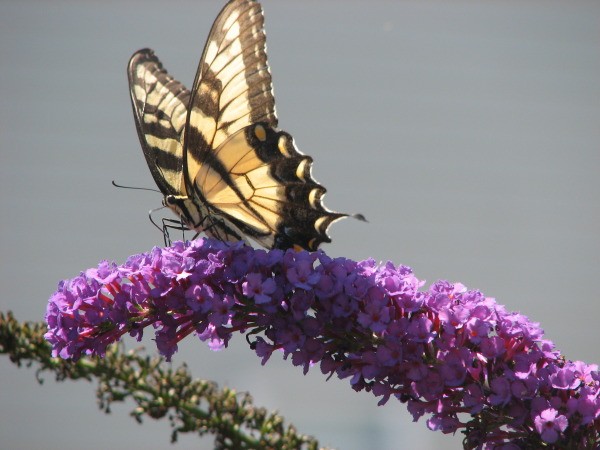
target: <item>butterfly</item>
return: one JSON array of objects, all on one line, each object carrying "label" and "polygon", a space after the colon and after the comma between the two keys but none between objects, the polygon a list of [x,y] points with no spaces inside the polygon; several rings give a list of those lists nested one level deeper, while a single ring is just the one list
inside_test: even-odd
[{"label": "butterfly", "polygon": [[[331,241],[326,229],[335,221],[348,215],[327,210],[321,202],[326,189],[311,177],[312,158],[297,150],[292,135],[278,129],[270,70],[267,60],[263,13],[260,4],[252,0],[232,0],[226,4],[215,20],[204,48],[191,91],[168,74],[152,50],[143,48],[131,57],[128,67],[129,84],[136,126],[145,158],[155,182],[164,196],[163,204],[173,210],[186,228],[226,241],[236,241],[250,238],[266,248],[300,248],[314,250],[322,243]],[[362,214],[353,216],[364,221]]]}]

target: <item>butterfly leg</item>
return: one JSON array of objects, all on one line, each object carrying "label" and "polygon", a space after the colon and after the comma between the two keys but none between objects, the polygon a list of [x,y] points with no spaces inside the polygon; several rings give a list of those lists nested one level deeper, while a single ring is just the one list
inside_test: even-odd
[{"label": "butterfly leg", "polygon": [[165,246],[169,246],[172,242],[169,231],[170,229],[180,231],[182,231],[182,240],[186,241],[185,240],[185,232],[188,228],[185,226],[181,220],[172,219],[168,218],[162,218],[162,230]]},{"label": "butterfly leg", "polygon": [[242,240],[245,241],[238,230],[232,228],[224,218],[212,215],[208,215],[203,219],[203,223],[206,219],[209,223],[203,229],[204,233],[209,237],[213,237],[225,242],[234,242]]}]

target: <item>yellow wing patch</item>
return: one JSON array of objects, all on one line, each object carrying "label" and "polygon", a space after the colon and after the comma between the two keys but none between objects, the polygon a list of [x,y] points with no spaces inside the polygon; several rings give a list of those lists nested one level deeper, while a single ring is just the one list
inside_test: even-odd
[{"label": "yellow wing patch", "polygon": [[[276,231],[281,219],[277,212],[281,209],[281,202],[285,201],[285,186],[270,175],[270,165],[259,158],[255,150],[249,143],[246,136],[245,130],[240,130],[214,152],[217,161],[213,164],[206,164],[201,167],[196,179],[196,185],[200,187],[205,200],[219,210],[241,221],[255,229],[260,235]],[[254,127],[254,133],[259,139],[266,140],[266,130],[261,125]],[[224,174],[228,176],[230,180],[225,181]]]}]

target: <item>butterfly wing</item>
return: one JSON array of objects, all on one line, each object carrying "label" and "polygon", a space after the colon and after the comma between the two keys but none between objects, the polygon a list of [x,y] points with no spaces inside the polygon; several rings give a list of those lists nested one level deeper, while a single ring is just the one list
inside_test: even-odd
[{"label": "butterfly wing", "polygon": [[196,173],[200,165],[212,156],[212,150],[217,148],[235,132],[253,123],[263,121],[274,127],[277,125],[270,73],[266,57],[264,19],[260,5],[256,1],[244,0],[236,0],[228,3],[214,22],[200,61],[192,89],[192,93],[186,126],[185,147],[187,154],[188,173]]},{"label": "butterfly wing", "polygon": [[131,98],[138,135],[147,164],[158,187],[165,197],[163,203],[171,209],[188,228],[195,228],[195,224],[202,223],[205,211],[188,197],[183,169],[184,165],[183,152],[183,135],[187,118],[187,109],[191,95],[183,84],[173,79],[164,68],[151,49],[142,49],[131,57],[128,67],[128,74]]},{"label": "butterfly wing", "polygon": [[228,3],[218,16],[212,28],[199,64],[190,99],[184,137],[184,171],[187,191],[192,198],[207,209],[209,218],[201,227],[206,233],[224,240],[237,240],[247,235],[266,247],[288,248],[295,245],[315,250],[320,243],[330,241],[326,231],[331,222],[347,215],[330,212],[322,206],[321,199],[326,190],[311,177],[310,170],[312,159],[297,150],[290,135],[276,130],[277,120],[270,72],[267,60],[264,19],[260,5],[253,0],[235,0]]},{"label": "butterfly wing", "polygon": [[128,74],[131,98],[138,135],[146,160],[156,184],[164,195],[186,195],[186,189],[183,174],[183,150],[182,137],[187,117],[187,107],[190,97],[190,91],[169,75],[151,49],[144,49],[137,52],[131,57],[128,67]]},{"label": "butterfly wing", "polygon": [[220,164],[220,170],[208,163],[202,166],[196,178],[203,189],[203,194],[209,204],[216,208],[218,215],[227,217],[227,223],[266,247],[285,248],[296,246],[313,250],[323,242],[330,242],[326,230],[332,222],[347,215],[327,211],[320,202],[326,190],[311,177],[312,158],[297,151],[291,134],[268,127],[266,123],[258,123],[240,130],[215,151],[216,157]]}]

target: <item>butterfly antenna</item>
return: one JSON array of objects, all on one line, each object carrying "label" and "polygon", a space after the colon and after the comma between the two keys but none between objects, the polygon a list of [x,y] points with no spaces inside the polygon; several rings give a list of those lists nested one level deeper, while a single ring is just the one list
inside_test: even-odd
[{"label": "butterfly antenna", "polygon": [[130,186],[121,185],[112,180],[112,185],[118,188],[130,189],[137,190],[141,190],[154,192],[161,193],[159,190],[151,188],[140,187],[136,187]]}]

